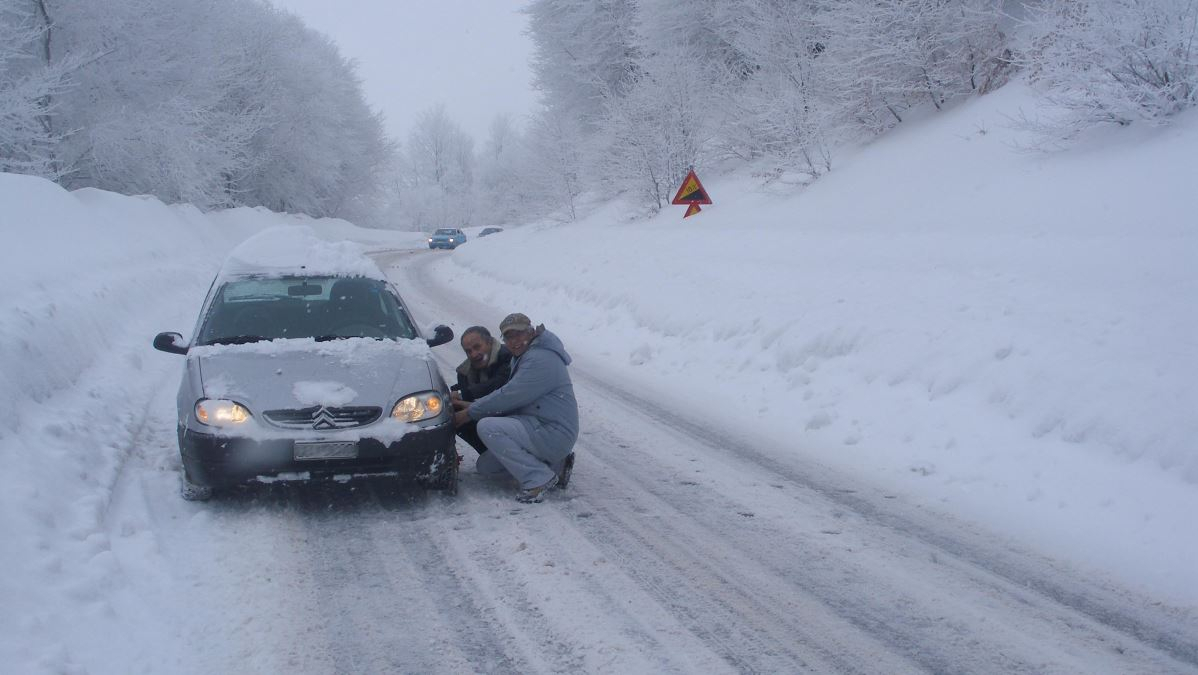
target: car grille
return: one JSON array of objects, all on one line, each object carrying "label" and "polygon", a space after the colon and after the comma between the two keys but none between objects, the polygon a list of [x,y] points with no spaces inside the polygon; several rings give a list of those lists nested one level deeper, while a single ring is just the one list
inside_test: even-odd
[{"label": "car grille", "polygon": [[355,407],[330,407],[315,406],[302,409],[282,409],[263,412],[265,418],[273,424],[290,428],[335,429],[352,428],[372,423],[380,417],[382,412],[381,408],[361,406]]}]

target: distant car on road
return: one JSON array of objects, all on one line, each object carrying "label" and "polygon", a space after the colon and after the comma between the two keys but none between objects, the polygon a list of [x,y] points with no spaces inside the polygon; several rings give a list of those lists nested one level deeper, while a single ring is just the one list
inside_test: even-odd
[{"label": "distant car on road", "polygon": [[496,227],[486,227],[479,233],[478,237],[484,237],[493,234],[502,232],[504,228]]},{"label": "distant car on road", "polygon": [[453,228],[442,228],[435,231],[428,239],[428,244],[430,249],[440,248],[453,249],[467,241],[465,233],[461,229]]},{"label": "distant car on road", "polygon": [[182,495],[187,499],[207,500],[215,490],[254,480],[307,479],[384,473],[421,481],[428,487],[456,493],[458,462],[449,393],[428,348],[452,340],[452,330],[437,325],[433,339],[423,338],[395,287],[358,248],[298,236],[292,226],[274,241],[277,230],[264,232],[237,249],[215,279],[204,302],[190,344],[178,333],[159,333],[152,344],[161,351],[187,355],[177,401],[177,433],[183,468]]}]

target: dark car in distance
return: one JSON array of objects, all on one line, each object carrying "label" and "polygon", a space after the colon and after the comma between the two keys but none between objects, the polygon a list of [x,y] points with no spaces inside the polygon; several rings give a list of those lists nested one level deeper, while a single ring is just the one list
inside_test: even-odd
[{"label": "dark car in distance", "polygon": [[455,228],[439,228],[428,239],[428,245],[430,249],[443,248],[451,250],[466,242],[467,238],[465,234],[461,229]]}]

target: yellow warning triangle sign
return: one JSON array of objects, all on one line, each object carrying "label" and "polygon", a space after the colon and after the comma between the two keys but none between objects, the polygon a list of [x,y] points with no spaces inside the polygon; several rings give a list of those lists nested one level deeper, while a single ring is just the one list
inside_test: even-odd
[{"label": "yellow warning triangle sign", "polygon": [[672,204],[678,205],[689,204],[712,204],[712,202],[702,185],[694,171],[690,170],[672,201]]}]

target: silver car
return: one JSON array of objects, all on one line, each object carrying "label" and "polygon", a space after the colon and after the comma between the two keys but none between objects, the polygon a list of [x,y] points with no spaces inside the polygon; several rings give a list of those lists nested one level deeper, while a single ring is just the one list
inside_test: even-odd
[{"label": "silver car", "polygon": [[450,328],[437,325],[433,339],[423,338],[393,285],[382,277],[259,270],[241,268],[235,273],[221,272],[208,292],[190,344],[178,333],[160,333],[152,343],[158,350],[187,356],[178,397],[178,437],[184,472],[182,495],[188,499],[207,499],[216,490],[244,482],[355,476],[360,474],[393,473],[456,494],[458,461],[448,389],[428,349],[453,339]]}]

